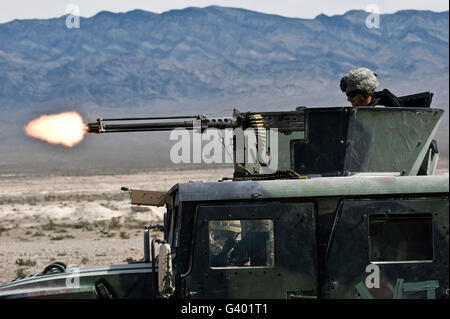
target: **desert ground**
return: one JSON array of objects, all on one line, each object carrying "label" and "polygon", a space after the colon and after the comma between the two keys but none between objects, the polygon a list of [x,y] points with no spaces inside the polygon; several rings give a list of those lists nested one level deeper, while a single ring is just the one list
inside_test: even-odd
[{"label": "desert ground", "polygon": [[[120,191],[122,186],[138,189],[166,191],[179,182],[200,181],[217,181],[226,176],[232,178],[232,169],[218,169],[171,171],[150,171],[137,174],[82,176],[24,176],[12,174],[0,174],[0,283],[26,275],[38,273],[54,261],[61,261],[68,265],[75,265],[82,267],[100,265],[121,264],[144,259],[143,243],[144,226],[159,224],[163,222],[164,207],[136,206],[130,204],[129,192]],[[162,238],[162,234],[155,233],[151,234]]]},{"label": "desert ground", "polygon": [[[68,265],[87,266],[119,264],[140,260],[144,258],[143,245],[144,226],[162,223],[164,207],[131,206],[129,193],[120,190],[122,186],[137,189],[167,191],[178,182],[199,181],[216,181],[226,177],[232,177],[232,167],[224,169],[178,170],[164,170],[118,175],[52,176],[29,176],[17,174],[0,174],[0,283],[31,274],[38,273],[54,261],[61,261]],[[440,161],[437,174],[448,174],[448,161]],[[161,237],[162,233],[153,233]]]}]

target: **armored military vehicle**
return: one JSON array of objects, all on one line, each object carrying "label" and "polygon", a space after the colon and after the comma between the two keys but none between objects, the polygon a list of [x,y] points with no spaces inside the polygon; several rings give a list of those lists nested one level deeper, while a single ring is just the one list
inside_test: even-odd
[{"label": "armored military vehicle", "polygon": [[[435,175],[439,153],[434,136],[444,111],[419,102],[416,96],[403,97],[404,107],[299,107],[289,112],[234,112],[233,117],[212,119],[204,116],[189,118],[172,117],[162,118],[100,119],[87,125],[90,133],[168,130],[179,128],[196,129],[203,132],[209,128],[234,130],[234,176],[215,182],[178,183],[167,192],[159,192],[130,189],[131,204],[165,206],[164,225],[152,225],[144,230],[144,261],[120,265],[79,268],[68,267],[59,261],[49,265],[43,272],[0,285],[0,297],[9,298],[260,298],[303,299],[370,298],[448,298],[449,292],[449,224],[448,175]],[[164,239],[152,238],[152,231],[155,227],[164,231]],[[252,139],[245,131],[254,131]],[[255,150],[265,156],[256,156]]]}]

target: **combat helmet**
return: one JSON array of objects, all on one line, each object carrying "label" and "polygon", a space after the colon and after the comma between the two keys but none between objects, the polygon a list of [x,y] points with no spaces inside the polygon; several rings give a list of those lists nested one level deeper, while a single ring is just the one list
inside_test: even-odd
[{"label": "combat helmet", "polygon": [[209,228],[210,248],[211,252],[215,255],[219,254],[222,250],[226,242],[231,239],[233,240],[237,238],[241,233],[242,229],[241,228],[241,224],[239,220],[223,220],[217,221],[209,221]]},{"label": "combat helmet", "polygon": [[363,92],[367,96],[372,96],[375,90],[379,83],[377,79],[377,75],[369,69],[362,67],[351,69],[340,81],[340,86],[341,90],[345,93],[358,90]]},{"label": "combat helmet", "polygon": [[218,231],[229,231],[237,233],[241,233],[241,226],[240,221],[236,220],[221,220],[219,221],[211,221],[210,228],[211,230]]}]

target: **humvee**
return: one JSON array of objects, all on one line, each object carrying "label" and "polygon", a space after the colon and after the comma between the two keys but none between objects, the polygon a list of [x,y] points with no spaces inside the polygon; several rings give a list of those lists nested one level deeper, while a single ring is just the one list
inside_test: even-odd
[{"label": "humvee", "polygon": [[[0,298],[153,298],[200,299],[205,298],[262,299],[267,298],[296,299],[449,298],[448,262],[449,242],[448,175],[435,175],[439,153],[434,136],[444,111],[422,105],[399,107],[301,107],[289,112],[234,113],[232,118],[211,119],[203,116],[177,122],[135,123],[135,121],[179,118],[101,119],[88,125],[88,131],[94,133],[165,130],[181,127],[192,128],[197,120],[201,132],[209,128],[256,129],[256,140],[234,134],[234,176],[215,182],[176,183],[167,193],[130,189],[131,204],[165,206],[164,225],[152,225],[144,230],[144,261],[120,265],[76,268],[57,262],[48,266],[43,272],[0,285]],[[263,161],[251,151],[256,144],[270,160]],[[152,231],[155,227],[164,231],[163,238],[152,238]],[[134,123],[110,124],[115,120],[130,121]],[[270,167],[276,154],[277,158],[276,168]]]}]

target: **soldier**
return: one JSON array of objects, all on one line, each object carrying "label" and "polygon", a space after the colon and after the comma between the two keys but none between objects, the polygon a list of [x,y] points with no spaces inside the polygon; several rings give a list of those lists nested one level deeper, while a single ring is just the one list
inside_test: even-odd
[{"label": "soldier", "polygon": [[377,79],[377,75],[372,71],[366,68],[361,67],[350,70],[340,81],[340,88],[347,96],[347,100],[354,106],[371,106],[380,105],[393,107],[403,106],[396,96],[386,89],[376,92],[375,90],[379,83]]},{"label": "soldier", "polygon": [[230,256],[230,262],[235,265],[244,266],[273,266],[274,262],[274,248],[273,225],[272,221],[266,220],[246,220],[241,222],[242,226],[242,239],[238,244]]},{"label": "soldier", "polygon": [[230,256],[237,244],[240,238],[239,237],[241,234],[241,226],[239,220],[230,220],[228,221],[225,220],[221,221],[211,221],[210,224],[210,262],[212,267],[225,267],[230,266]]},{"label": "soldier", "polygon": [[263,220],[224,220],[220,221],[210,221],[210,263],[212,267],[249,266],[273,266],[274,260],[274,249],[273,226],[271,221]]}]

